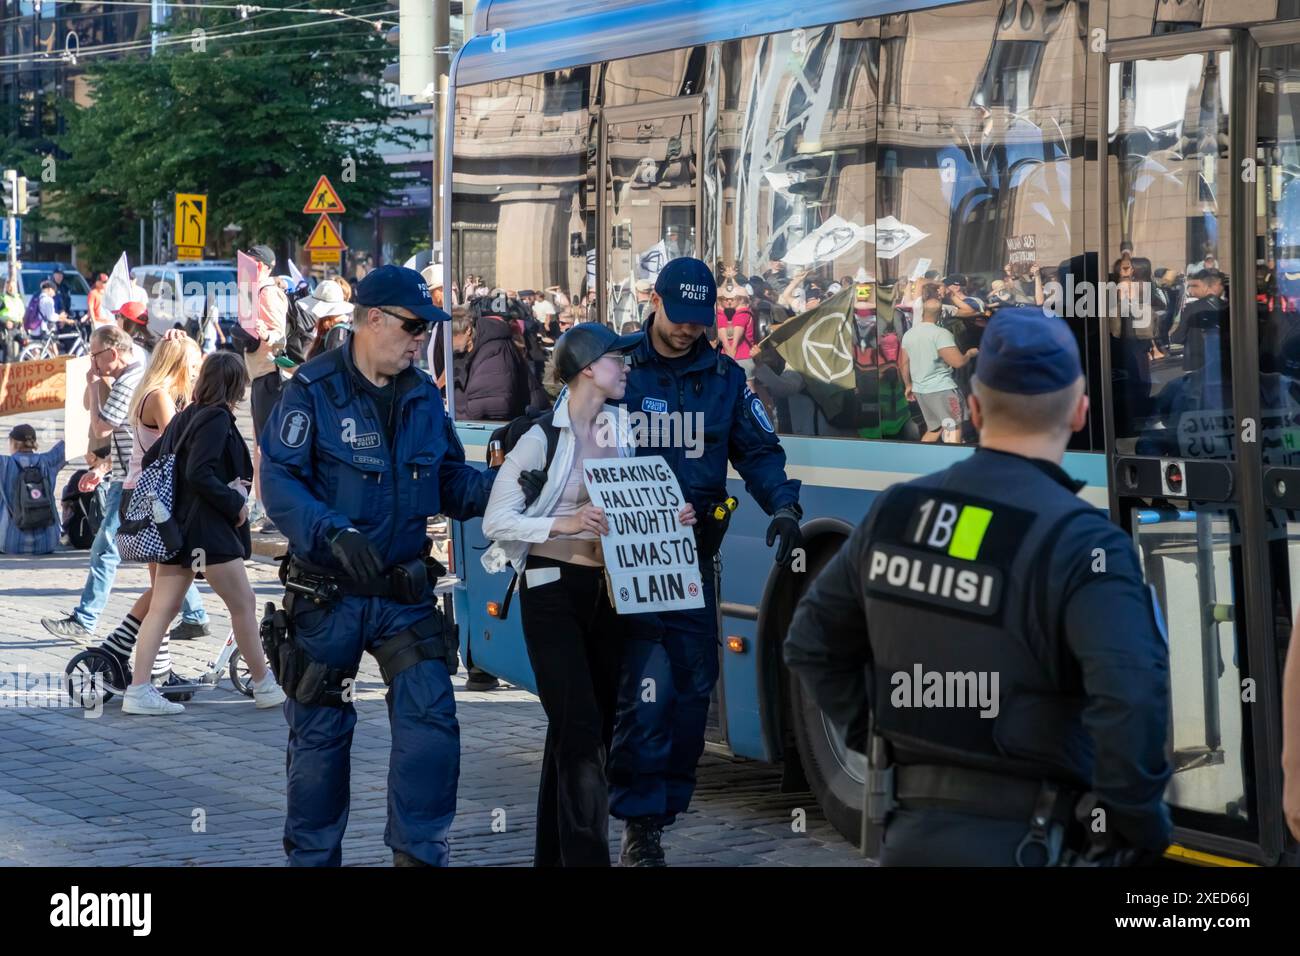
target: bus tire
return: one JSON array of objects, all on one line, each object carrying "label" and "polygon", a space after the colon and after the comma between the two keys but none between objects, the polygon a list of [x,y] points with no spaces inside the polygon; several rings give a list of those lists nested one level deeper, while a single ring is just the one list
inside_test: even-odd
[{"label": "bus tire", "polygon": [[[866,760],[844,749],[842,732],[838,734],[806,691],[797,675],[788,673],[789,714],[794,738],[805,778],[824,815],[841,835],[855,846],[860,845],[864,780],[861,776]],[[833,545],[815,549],[806,575],[800,576],[804,582],[812,582],[836,552],[844,539],[837,535]]]},{"label": "bus tire", "polygon": [[859,768],[851,769],[840,755],[845,753],[841,736],[837,744],[832,736],[835,732],[818,707],[809,697],[797,677],[792,677],[790,687],[792,724],[804,775],[824,815],[840,834],[856,847],[861,842],[862,808],[864,783],[854,777]]}]

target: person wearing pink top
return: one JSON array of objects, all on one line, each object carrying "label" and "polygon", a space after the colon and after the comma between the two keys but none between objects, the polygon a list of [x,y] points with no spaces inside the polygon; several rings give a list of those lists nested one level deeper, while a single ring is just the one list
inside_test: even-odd
[{"label": "person wearing pink top", "polygon": [[730,281],[719,290],[717,312],[717,330],[719,347],[729,356],[741,364],[748,374],[752,373],[751,350],[754,344],[754,319],[749,307],[749,296],[744,288]]},{"label": "person wearing pink top", "polygon": [[261,506],[260,479],[260,453],[257,442],[262,428],[280,398],[285,377],[274,361],[285,343],[288,302],[284,289],[271,272],[276,262],[274,253],[267,245],[255,245],[245,253],[258,261],[257,312],[256,331],[261,343],[256,350],[244,353],[251,385],[249,401],[254,433],[253,455],[254,471],[254,494],[250,504],[250,528],[260,524],[260,530],[267,532],[275,529],[265,521]]}]

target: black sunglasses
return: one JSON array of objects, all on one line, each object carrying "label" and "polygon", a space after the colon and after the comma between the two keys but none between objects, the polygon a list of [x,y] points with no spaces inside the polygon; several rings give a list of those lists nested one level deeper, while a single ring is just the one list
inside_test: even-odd
[{"label": "black sunglasses", "polygon": [[377,307],[379,311],[388,316],[398,319],[404,332],[413,337],[417,337],[426,333],[429,329],[432,323],[420,318],[410,318],[392,313]]}]

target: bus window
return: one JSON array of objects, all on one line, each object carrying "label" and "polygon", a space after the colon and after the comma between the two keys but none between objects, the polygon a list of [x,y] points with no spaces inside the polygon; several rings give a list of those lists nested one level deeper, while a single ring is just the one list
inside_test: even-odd
[{"label": "bus window", "polygon": [[877,293],[870,248],[875,238],[875,171],[880,20],[866,20],[741,40],[721,47],[721,84],[725,96],[718,127],[722,230],[718,240],[721,326],[739,325],[743,330],[726,345],[750,375],[752,386],[768,405],[779,431],[786,434],[883,437],[878,395],[882,386],[897,391],[897,334],[889,338],[891,371],[882,375],[876,359],[883,352],[877,339]]},{"label": "bus window", "polygon": [[1234,457],[1229,335],[1226,191],[1231,171],[1228,167],[1229,53],[1221,52],[1111,64],[1110,81],[1108,250],[1117,257],[1109,264],[1106,309],[1110,334],[1116,446],[1121,453],[1225,460]]},{"label": "bus window", "polygon": [[591,67],[493,81],[457,89],[452,184],[452,271],[462,302],[474,297],[476,289],[514,291],[532,290],[559,310],[594,293],[594,257],[590,254],[595,226],[594,176],[589,177]]}]

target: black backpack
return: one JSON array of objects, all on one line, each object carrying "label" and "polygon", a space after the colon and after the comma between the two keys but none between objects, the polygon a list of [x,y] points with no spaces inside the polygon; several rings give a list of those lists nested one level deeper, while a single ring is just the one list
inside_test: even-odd
[{"label": "black backpack", "polygon": [[[492,447],[494,443],[500,442],[502,454],[508,454],[515,446],[521,437],[535,425],[540,425],[547,442],[545,461],[543,470],[549,471],[557,450],[560,430],[553,422],[553,408],[540,413],[521,415],[491,433],[487,455],[487,464],[491,466]],[[507,617],[512,598],[517,584],[517,573],[513,573],[506,593],[499,607],[498,620],[504,621]]]},{"label": "black backpack", "polygon": [[540,425],[545,436],[547,444],[546,456],[543,470],[549,470],[557,450],[560,428],[553,423],[553,408],[539,413],[526,413],[517,417],[491,433],[487,455],[487,465],[491,465],[492,444],[499,441],[502,454],[508,454],[522,437],[535,425]]},{"label": "black backpack", "polygon": [[301,304],[301,299],[308,293],[304,290],[301,294],[293,294],[288,297],[288,307],[286,315],[285,339],[284,352],[297,365],[305,362],[315,336],[316,320]]},{"label": "black backpack", "polygon": [[75,472],[64,487],[61,496],[65,532],[70,546],[76,549],[86,550],[91,548],[105,513],[107,493],[107,482],[101,482],[90,492],[82,493],[77,486],[88,470],[80,469]]},{"label": "black backpack", "polygon": [[23,531],[34,531],[44,529],[55,522],[56,515],[49,484],[40,468],[34,464],[20,468],[17,481],[10,500],[10,511],[15,527]]},{"label": "black backpack", "polygon": [[249,333],[237,320],[231,330],[231,334],[226,338],[232,350],[238,353],[248,353],[257,351],[261,344],[261,339]]}]

